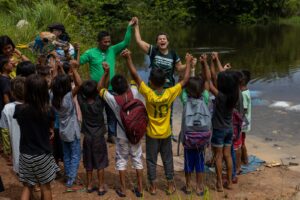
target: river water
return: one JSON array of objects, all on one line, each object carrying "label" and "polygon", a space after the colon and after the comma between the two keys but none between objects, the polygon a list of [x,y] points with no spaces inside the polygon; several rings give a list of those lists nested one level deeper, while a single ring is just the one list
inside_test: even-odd
[{"label": "river water", "polygon": [[[250,70],[252,74],[252,78],[249,87],[252,92],[253,112],[253,122],[251,134],[259,136],[263,139],[270,138],[274,141],[284,141],[291,144],[298,144],[300,140],[300,136],[299,132],[300,126],[299,122],[300,116],[300,49],[300,27],[296,26],[282,25],[276,24],[265,26],[258,26],[244,27],[229,25],[200,25],[193,27],[182,28],[177,30],[165,30],[169,36],[170,48],[175,50],[184,61],[185,52],[189,52],[198,57],[203,53],[209,53],[213,51],[219,52],[222,63],[230,62],[233,68],[237,70],[244,69]],[[135,64],[138,68],[140,74],[146,81],[149,75],[149,60],[136,45],[133,39],[130,49],[132,50]],[[142,38],[149,43],[155,43],[156,34],[164,30],[162,29],[153,30],[153,28],[141,28]],[[180,103],[177,102],[175,116],[181,112]],[[122,73],[126,73],[126,69]]]}]

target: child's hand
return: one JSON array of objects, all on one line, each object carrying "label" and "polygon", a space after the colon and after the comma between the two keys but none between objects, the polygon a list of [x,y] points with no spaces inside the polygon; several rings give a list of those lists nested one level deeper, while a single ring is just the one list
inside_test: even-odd
[{"label": "child's hand", "polygon": [[136,19],[138,18],[134,17],[130,20],[129,25],[131,26],[135,26],[137,24],[137,20]]},{"label": "child's hand", "polygon": [[224,68],[225,71],[229,69],[231,69],[231,67],[230,63],[226,63],[228,64],[225,64],[223,68]]},{"label": "child's hand", "polygon": [[109,66],[107,62],[102,62],[102,66],[105,74],[109,73]]},{"label": "child's hand", "polygon": [[131,53],[128,49],[124,49],[121,53],[121,56],[127,59],[131,57]]},{"label": "child's hand", "polygon": [[214,60],[218,59],[218,52],[212,52],[211,56],[212,58],[212,60]]},{"label": "child's hand", "polygon": [[75,71],[73,70],[77,70],[78,67],[79,69],[79,63],[75,60],[70,60],[69,62],[70,66],[70,70]]},{"label": "child's hand", "polygon": [[199,58],[200,63],[202,64],[206,62],[207,62],[207,54],[202,54]]},{"label": "child's hand", "polygon": [[187,52],[185,57],[186,63],[192,63],[193,57],[191,54],[188,53]]}]

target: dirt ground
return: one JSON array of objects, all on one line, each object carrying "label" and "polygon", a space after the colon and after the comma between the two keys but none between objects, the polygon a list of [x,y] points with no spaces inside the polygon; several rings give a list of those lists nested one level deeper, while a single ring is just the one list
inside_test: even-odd
[{"label": "dirt ground", "polygon": [[[219,193],[214,190],[214,183],[215,177],[213,173],[208,173],[205,178],[205,182],[208,187],[209,195],[208,193],[209,199],[240,199],[245,200],[256,199],[296,199],[297,191],[297,186],[300,182],[300,172],[292,171],[284,167],[278,167],[270,168],[262,167],[261,170],[245,175],[239,176],[239,183],[234,186],[233,190],[224,190],[224,193]],[[74,192],[66,193],[65,190],[62,179],[52,182],[53,199],[57,200],[64,199],[104,199],[108,200],[121,199],[116,195],[115,190],[119,185],[118,174],[114,168],[114,145],[109,145],[109,149],[110,165],[105,172],[105,178],[108,189],[108,193],[102,197],[97,196],[97,193],[87,194],[84,189]],[[144,199],[190,199],[201,199],[194,193],[191,195],[185,195],[180,189],[185,185],[184,172],[175,172],[175,181],[177,192],[171,196],[167,196],[164,190],[166,187],[166,182],[164,178],[163,169],[161,166],[157,166],[158,176],[158,194],[152,197],[146,190],[144,193]],[[22,190],[22,186],[13,172],[11,168],[7,166],[4,159],[0,157],[0,171],[5,187],[5,192],[0,193],[0,199],[19,199]],[[135,185],[135,175],[134,170],[129,167],[127,179],[127,197],[122,199],[137,199],[131,190]],[[85,182],[85,173],[81,162],[79,171],[79,175]],[[144,180],[145,190],[147,186],[146,179],[146,169],[144,172]]]},{"label": "dirt ground", "polygon": [[[295,157],[294,162],[300,163],[300,151],[298,131],[300,126],[299,121],[300,113],[289,113],[264,107],[254,107],[253,114],[253,128],[251,132],[247,137],[248,152],[268,162],[290,162],[285,158]],[[222,193],[216,192],[214,186],[215,180],[215,176],[212,172],[205,175],[205,183],[208,187],[207,199],[218,200],[218,199],[261,200],[265,199],[270,200],[293,200],[300,199],[300,166],[287,167],[281,166],[271,168],[261,167],[260,170],[249,174],[238,176],[239,183],[234,186],[233,190],[226,190]],[[56,180],[52,183],[53,200],[60,200],[94,199],[113,200],[121,199],[115,194],[115,189],[119,187],[119,179],[118,174],[114,167],[115,161],[115,145],[108,145],[110,165],[105,172],[105,180],[108,188],[108,192],[105,196],[100,197],[95,193],[87,194],[83,189],[76,192],[66,193],[62,179]],[[145,190],[143,199],[156,200],[158,199],[163,200],[187,200],[201,199],[194,193],[191,195],[186,195],[180,190],[185,184],[184,172],[180,171],[175,171],[175,181],[177,192],[171,196],[167,196],[165,192],[166,186],[166,182],[162,167],[157,165],[158,188],[158,192],[156,196],[151,196],[146,190],[147,186],[146,165],[145,163],[144,178],[144,184]],[[19,199],[21,194],[22,186],[13,172],[11,168],[7,166],[5,161],[0,155],[0,174],[3,180],[5,187],[5,192],[0,193],[0,200]],[[135,178],[135,173],[129,163],[127,179],[127,197],[122,199],[137,199],[132,191],[136,183]],[[178,133],[180,128],[180,118],[181,108],[177,102],[174,116],[173,126],[174,133]],[[79,171],[80,178],[85,182],[85,172],[81,163]],[[180,157],[174,157],[174,163],[177,168],[181,163],[177,160],[182,161],[182,152]],[[173,153],[176,154],[177,144],[173,142]],[[95,179],[97,174],[94,174]]]}]

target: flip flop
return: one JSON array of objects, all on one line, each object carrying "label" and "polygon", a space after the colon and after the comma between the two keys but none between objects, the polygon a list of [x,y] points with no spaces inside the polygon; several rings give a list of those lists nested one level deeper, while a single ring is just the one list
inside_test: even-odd
[{"label": "flip flop", "polygon": [[149,189],[151,188],[150,186],[147,190],[152,196],[156,195],[156,186],[154,190]]},{"label": "flip flop", "polygon": [[94,187],[90,189],[86,188],[87,193],[91,193],[97,190],[99,188]]},{"label": "flip flop", "polygon": [[191,190],[187,190],[187,188],[188,187],[184,186],[181,188],[181,192],[182,191],[187,195],[191,194],[193,192]]},{"label": "flip flop", "polygon": [[168,190],[166,192],[167,195],[171,195],[175,193],[176,192],[176,188],[174,186],[172,191]]},{"label": "flip flop", "polygon": [[119,197],[124,198],[122,197],[126,197],[126,193],[125,195],[120,189],[117,189],[116,192],[117,193]]},{"label": "flip flop", "polygon": [[200,191],[202,192],[196,192],[197,196],[201,197],[202,196],[204,195],[204,191]]},{"label": "flip flop", "polygon": [[134,194],[135,192],[136,197],[140,198],[143,197],[143,192],[139,192],[138,190],[139,189],[135,187],[132,191]]},{"label": "flip flop", "polygon": [[223,187],[229,190],[232,190],[233,189],[231,185],[231,187],[228,186],[228,182],[225,182],[223,185]]},{"label": "flip flop", "polygon": [[98,191],[98,195],[101,196],[105,195],[107,192],[107,190],[102,190],[104,191]]}]

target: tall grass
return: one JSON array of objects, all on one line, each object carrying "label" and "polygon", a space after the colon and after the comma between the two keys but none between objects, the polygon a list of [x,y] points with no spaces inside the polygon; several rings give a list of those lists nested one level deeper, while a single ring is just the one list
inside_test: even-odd
[{"label": "tall grass", "polygon": [[[43,31],[47,31],[47,26],[52,23],[56,22],[63,23],[67,31],[70,35],[72,39],[72,42],[80,42],[83,50],[87,49],[91,45],[86,41],[85,34],[77,30],[81,30],[79,26],[78,20],[75,16],[71,14],[69,7],[65,4],[60,4],[50,0],[44,1],[31,1],[30,3],[26,3],[21,6],[13,3],[9,4],[9,10],[0,11],[0,35],[7,35],[12,38],[15,44],[27,44],[35,39],[38,34]],[[20,28],[15,27],[19,20],[26,20],[29,24]],[[27,49],[23,49],[22,52],[27,55],[32,59],[35,60],[34,55]]]}]

